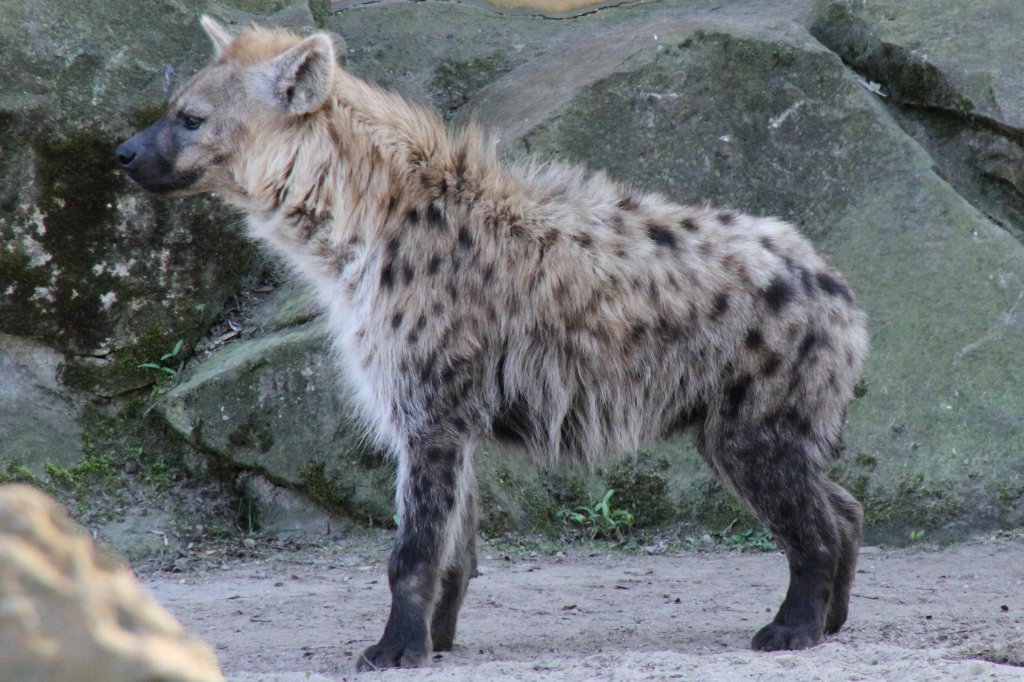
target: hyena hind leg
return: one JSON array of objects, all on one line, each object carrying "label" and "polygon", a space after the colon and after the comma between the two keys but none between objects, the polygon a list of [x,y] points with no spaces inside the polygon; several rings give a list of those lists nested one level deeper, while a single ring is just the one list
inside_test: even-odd
[{"label": "hyena hind leg", "polygon": [[750,645],[757,650],[782,650],[807,648],[818,643],[824,635],[842,558],[849,544],[842,533],[826,475],[821,472],[816,459],[808,450],[814,446],[787,430],[750,429],[757,435],[740,441],[741,445],[733,438],[727,439],[732,447],[725,447],[725,439],[708,438],[706,447],[713,448],[707,454],[735,491],[784,548],[790,569],[790,578],[786,596],[773,621],[756,633]]},{"label": "hyena hind leg", "polygon": [[847,618],[849,603],[862,537],[863,507],[853,496],[841,486],[831,481],[826,481],[826,487],[836,515],[841,544],[831,603],[825,625],[825,634],[835,634],[841,629]]},{"label": "hyena hind leg", "polygon": [[448,567],[444,570],[441,580],[441,594],[434,611],[431,622],[431,634],[434,651],[450,651],[454,643],[459,612],[471,578],[477,575],[477,550],[476,546],[477,518],[475,482],[466,482],[466,487],[471,489],[466,491],[467,500],[463,512],[459,536],[453,538],[454,548]]}]

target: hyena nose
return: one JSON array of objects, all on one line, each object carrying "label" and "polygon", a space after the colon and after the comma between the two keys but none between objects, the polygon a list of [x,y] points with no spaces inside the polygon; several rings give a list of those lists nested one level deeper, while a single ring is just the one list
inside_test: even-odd
[{"label": "hyena nose", "polygon": [[120,145],[115,152],[117,161],[122,168],[128,169],[137,156],[137,153],[132,144],[131,146],[130,141]]}]

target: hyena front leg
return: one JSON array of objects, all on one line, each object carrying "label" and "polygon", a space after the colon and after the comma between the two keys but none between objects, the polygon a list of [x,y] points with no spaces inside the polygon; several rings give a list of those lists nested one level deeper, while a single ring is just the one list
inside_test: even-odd
[{"label": "hyena front leg", "polygon": [[[472,454],[474,444],[447,437],[414,438],[414,445],[400,455],[398,489],[399,511],[399,530],[389,563],[388,574],[392,598],[390,615],[380,641],[363,652],[357,664],[358,671],[422,665],[427,662],[432,652],[431,623],[439,597],[452,600],[450,590],[441,588],[454,555],[458,553],[464,531],[466,510],[471,504]],[[460,580],[456,599],[460,601],[465,589]],[[454,614],[450,628],[454,634]]]}]

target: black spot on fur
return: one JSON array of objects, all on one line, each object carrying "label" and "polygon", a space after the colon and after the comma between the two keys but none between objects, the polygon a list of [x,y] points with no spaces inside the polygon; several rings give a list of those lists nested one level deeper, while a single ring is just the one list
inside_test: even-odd
[{"label": "black spot on fur", "polygon": [[720,319],[728,309],[729,305],[729,296],[725,293],[719,293],[714,297],[710,318],[713,321]]},{"label": "black spot on fur", "polygon": [[404,317],[403,312],[399,311],[392,316],[391,321],[391,325],[392,329],[398,329],[401,325]]},{"label": "black spot on fur", "polygon": [[440,211],[434,203],[430,203],[427,208],[426,217],[428,224],[434,227],[441,227],[444,223],[443,217]]},{"label": "black spot on fur", "polygon": [[751,377],[748,375],[741,375],[734,380],[726,389],[725,400],[722,407],[722,412],[724,416],[732,418],[738,416],[743,403],[746,399],[751,382]]},{"label": "black spot on fur", "polygon": [[673,250],[677,248],[676,236],[665,226],[653,222],[647,224],[647,233],[649,238],[656,244]]},{"label": "black spot on fur", "polygon": [[849,303],[853,303],[853,296],[849,289],[839,280],[828,273],[821,272],[816,275],[816,279],[819,287],[829,295],[841,297]]},{"label": "black spot on fur", "polygon": [[698,231],[699,227],[697,222],[691,217],[687,217],[680,221],[680,226],[687,231],[694,232]]},{"label": "black spot on fur", "polygon": [[437,360],[436,353],[431,353],[424,361],[420,367],[420,378],[424,383],[430,381],[433,377]]},{"label": "black spot on fur", "polygon": [[737,213],[732,210],[725,210],[719,212],[717,216],[720,222],[724,225],[728,225],[733,223],[737,218]]},{"label": "black spot on fur", "polygon": [[405,285],[410,285],[414,278],[414,270],[411,264],[407,261],[403,263],[402,270],[403,281]]},{"label": "black spot on fur", "polygon": [[621,199],[618,203],[618,207],[624,210],[631,211],[636,211],[639,207],[639,202],[631,195],[627,195]]},{"label": "black spot on fur", "polygon": [[799,277],[805,292],[808,296],[812,296],[815,292],[813,277],[809,271],[804,267],[796,263],[792,257],[786,256],[784,260],[787,268],[790,272]]},{"label": "black spot on fur", "polygon": [[488,284],[492,281],[494,274],[495,269],[493,264],[488,264],[484,269],[482,273],[482,278],[484,283]]},{"label": "black spot on fur", "polygon": [[748,332],[745,338],[745,346],[751,350],[756,350],[761,348],[764,344],[764,339],[760,330],[756,328],[751,328]]},{"label": "black spot on fur", "polygon": [[418,224],[420,220],[419,211],[415,208],[411,208],[407,214],[407,222],[415,224]]},{"label": "black spot on fur", "polygon": [[472,248],[474,242],[472,236],[466,227],[460,227],[458,234],[458,245],[462,248],[468,249]]},{"label": "black spot on fur", "polygon": [[658,320],[658,334],[664,341],[671,342],[676,342],[682,337],[682,329],[679,324],[662,315]]},{"label": "black spot on fur", "polygon": [[765,300],[769,307],[774,312],[778,312],[793,298],[793,291],[788,281],[777,275],[768,287],[763,293]]},{"label": "black spot on fur", "polygon": [[426,326],[426,315],[421,313],[418,318],[413,328],[408,332],[407,339],[410,344],[414,344],[419,340],[419,336]]},{"label": "black spot on fur", "polygon": [[814,332],[810,331],[803,338],[797,352],[797,358],[796,363],[801,364],[805,362],[815,347],[821,342],[821,338]]},{"label": "black spot on fur", "polygon": [[401,242],[400,237],[397,235],[390,239],[386,247],[386,250],[389,256],[395,256],[399,250]]},{"label": "black spot on fur", "polygon": [[762,237],[760,240],[762,247],[770,253],[775,254],[776,252],[774,242],[770,238],[766,237]]},{"label": "black spot on fur", "polygon": [[430,275],[436,275],[439,270],[441,263],[441,257],[436,254],[432,255],[428,264],[428,271]]},{"label": "black spot on fur", "polygon": [[771,353],[767,358],[761,370],[762,374],[767,377],[774,375],[778,371],[781,364],[781,357],[775,353]]},{"label": "black spot on fur", "polygon": [[591,235],[584,233],[573,234],[574,241],[582,247],[589,250],[593,245],[594,241]]},{"label": "black spot on fur", "polygon": [[393,263],[389,260],[383,267],[381,271],[380,282],[383,287],[388,290],[392,289],[394,285]]}]

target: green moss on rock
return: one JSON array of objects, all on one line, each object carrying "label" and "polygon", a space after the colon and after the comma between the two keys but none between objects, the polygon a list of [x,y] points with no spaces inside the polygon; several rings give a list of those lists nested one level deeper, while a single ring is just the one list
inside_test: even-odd
[{"label": "green moss on rock", "polygon": [[303,490],[313,500],[327,509],[342,513],[360,522],[379,527],[394,527],[394,509],[389,496],[386,504],[382,499],[379,504],[373,505],[368,504],[366,499],[357,500],[352,479],[342,477],[336,472],[329,472],[327,464],[324,460],[313,460],[300,465],[297,474]]},{"label": "green moss on rock", "polygon": [[670,468],[670,462],[664,455],[656,457],[649,451],[642,451],[634,458],[622,460],[603,476],[608,488],[615,490],[615,506],[629,512],[634,516],[636,527],[647,527],[662,524],[675,518],[675,509],[669,494],[669,483],[667,473]]},{"label": "green moss on rock", "polygon": [[432,82],[435,93],[435,101],[439,104],[444,120],[451,120],[457,110],[467,103],[476,92],[513,68],[503,53],[496,51],[490,54],[473,57],[466,61],[443,60],[435,69]]}]

